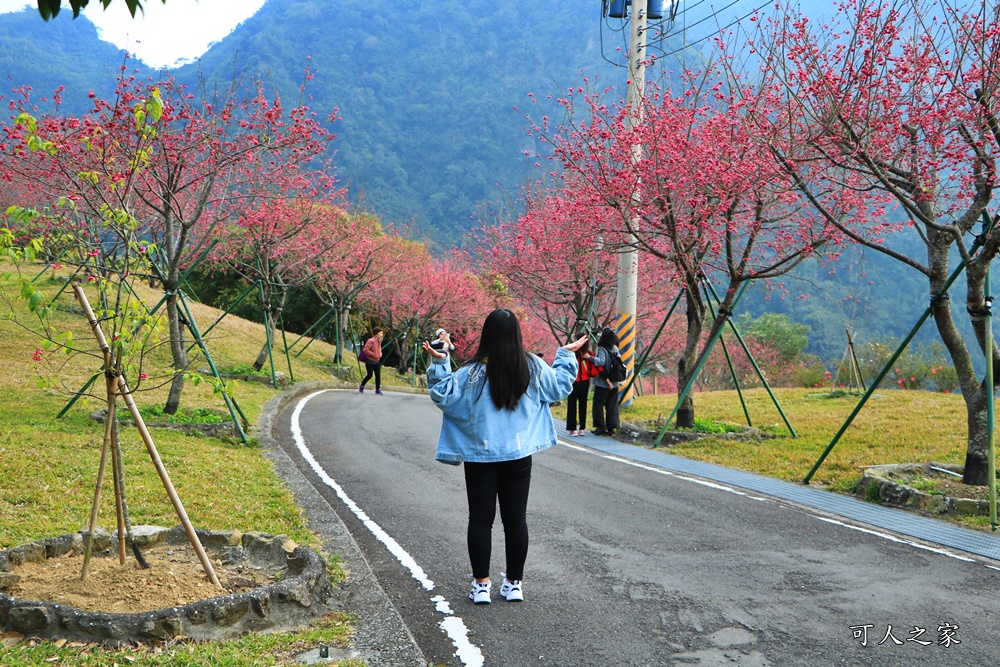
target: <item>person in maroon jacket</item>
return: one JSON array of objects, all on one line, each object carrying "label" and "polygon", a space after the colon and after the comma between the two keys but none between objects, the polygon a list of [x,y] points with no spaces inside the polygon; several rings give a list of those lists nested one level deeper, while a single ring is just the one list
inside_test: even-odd
[{"label": "person in maroon jacket", "polygon": [[384,331],[380,328],[376,328],[373,335],[365,344],[362,351],[367,372],[359,387],[359,393],[363,393],[366,384],[374,374],[375,379],[376,395],[383,395],[381,388],[381,372],[380,374],[382,354],[381,342],[384,337]]}]

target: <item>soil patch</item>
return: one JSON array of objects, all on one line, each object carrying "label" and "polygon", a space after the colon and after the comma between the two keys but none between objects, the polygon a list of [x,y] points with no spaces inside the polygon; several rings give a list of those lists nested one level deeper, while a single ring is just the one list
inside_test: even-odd
[{"label": "soil patch", "polygon": [[80,581],[83,561],[83,555],[68,555],[38,563],[25,563],[12,570],[21,577],[21,581],[6,592],[19,599],[50,602],[68,605],[82,610],[115,613],[132,613],[172,607],[231,593],[240,593],[274,582],[274,578],[261,569],[242,562],[226,566],[220,559],[213,562],[214,570],[226,591],[222,591],[209,581],[193,548],[189,545],[163,545],[142,552],[151,569],[141,569],[130,553],[125,565],[120,565],[117,556],[92,558],[87,581]]},{"label": "soil patch", "polygon": [[908,480],[901,482],[907,485],[933,495],[942,495],[954,498],[965,498],[984,501],[989,499],[989,486],[976,486],[963,484],[960,477],[958,477],[932,469],[928,472],[919,474]]}]

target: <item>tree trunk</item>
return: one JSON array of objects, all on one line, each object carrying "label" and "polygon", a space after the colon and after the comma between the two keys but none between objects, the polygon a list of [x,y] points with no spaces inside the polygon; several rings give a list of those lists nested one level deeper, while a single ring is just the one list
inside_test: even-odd
[{"label": "tree trunk", "polygon": [[[264,314],[267,333],[264,344],[253,365],[254,370],[261,370],[269,357],[269,352],[273,352],[273,348],[275,344],[276,327],[278,319],[280,319],[287,293],[287,288],[280,286],[277,297],[278,302],[273,313],[270,312],[269,303],[265,303],[265,309]],[[270,341],[272,349],[269,351],[268,341]]]},{"label": "tree trunk", "polygon": [[[988,472],[987,450],[989,433],[987,427],[986,398],[993,396],[978,379],[968,344],[956,325],[950,302],[945,300],[934,305],[932,311],[936,327],[953,363],[966,406],[968,431],[966,461],[962,483],[973,485],[986,485]],[[981,351],[985,340],[985,318],[980,314],[970,314],[984,308],[983,290],[985,275],[990,263],[974,260],[967,268],[967,281],[966,304]],[[935,294],[942,289],[949,273],[948,259],[952,244],[951,238],[942,232],[931,230],[928,234],[930,293]]]},{"label": "tree trunk", "polygon": [[[686,289],[686,317],[687,331],[685,347],[681,357],[678,362],[678,393],[683,392],[688,385],[692,378],[701,342],[704,324],[704,314],[705,306],[696,287]],[[682,401],[677,412],[676,426],[689,428],[694,425],[694,403],[692,390]]]},{"label": "tree trunk", "polygon": [[[963,476],[962,480],[964,484],[983,486],[988,486],[988,443],[989,433],[986,406],[987,391],[979,391],[974,395],[966,399],[968,415],[968,443]],[[992,400],[992,392],[988,397]]]},{"label": "tree trunk", "polygon": [[273,319],[266,310],[264,314],[265,320],[265,327],[267,332],[265,341],[258,355],[253,363],[253,368],[258,371],[262,369],[269,356],[270,347],[268,341],[273,341],[273,334],[274,330]]},{"label": "tree trunk", "polygon": [[168,397],[164,409],[165,414],[174,415],[178,410],[184,386],[184,375],[189,363],[187,355],[184,333],[184,327],[177,302],[178,298],[175,293],[168,297],[166,304],[171,352],[173,360],[174,375],[170,385]]},{"label": "tree trunk", "polygon": [[[988,461],[989,430],[987,409],[989,400],[993,400],[993,388],[987,387],[985,378],[979,383],[974,370],[962,369],[966,382],[961,384],[967,411],[968,439],[963,479],[963,483],[973,485],[984,486],[988,485],[989,466]],[[995,372],[997,355],[995,344],[986,356],[986,318],[984,309],[986,306],[984,292],[986,274],[989,269],[989,262],[972,261],[967,269],[967,307],[979,349],[994,365]],[[999,379],[994,371],[994,381]]]}]

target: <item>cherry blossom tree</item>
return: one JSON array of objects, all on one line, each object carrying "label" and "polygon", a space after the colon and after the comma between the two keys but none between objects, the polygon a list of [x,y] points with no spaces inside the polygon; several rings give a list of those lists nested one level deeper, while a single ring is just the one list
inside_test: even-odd
[{"label": "cherry blossom tree", "polygon": [[[978,237],[974,231],[995,203],[997,149],[1000,145],[1000,125],[997,115],[1000,62],[1000,6],[995,1],[965,5],[904,0],[877,3],[866,0],[849,0],[840,5],[836,20],[820,25],[791,12],[786,19],[767,22],[746,43],[760,57],[762,85],[773,87],[772,112],[758,118],[759,126],[784,135],[771,149],[775,159],[809,203],[848,239],[912,268],[927,278],[934,323],[956,369],[967,411],[968,441],[963,482],[982,485],[988,483],[986,402],[993,400],[995,387],[984,387],[974,368],[973,351],[984,353],[987,315],[984,290],[987,273],[1000,247],[1000,230],[989,227]],[[940,296],[953,270],[952,261],[956,253],[966,265],[967,285],[961,317],[967,317],[975,338],[964,338],[947,295]],[[903,232],[920,237],[926,252],[907,255],[885,241],[890,233]],[[888,214],[840,218],[830,210],[852,200],[876,213],[894,206]],[[996,371],[1000,371],[1000,350],[995,346],[985,353]]]},{"label": "cherry blossom tree", "polygon": [[386,330],[386,338],[399,356],[401,368],[405,369],[415,350],[424,339],[430,339],[438,327],[448,328],[460,354],[474,350],[483,320],[495,302],[477,274],[457,256],[434,258],[424,244],[394,236],[392,242],[398,246],[386,254],[387,258],[399,257],[387,270],[380,270],[380,277],[358,296],[358,302],[368,315]]},{"label": "cherry blossom tree", "polygon": [[294,239],[295,253],[305,260],[296,266],[296,272],[300,274],[299,282],[309,285],[323,304],[338,311],[339,329],[336,336],[337,347],[334,361],[341,362],[343,336],[349,321],[350,311],[359,295],[371,284],[395,269],[402,257],[402,246],[386,233],[377,217],[369,213],[350,214],[340,209],[330,208]]},{"label": "cherry blossom tree", "polygon": [[289,289],[296,286],[311,286],[314,279],[307,269],[317,255],[323,255],[336,246],[340,240],[336,235],[303,234],[314,225],[322,225],[322,221],[341,215],[339,207],[328,201],[317,201],[307,198],[290,200],[276,199],[263,201],[261,205],[241,215],[222,230],[221,241],[213,250],[210,258],[216,266],[237,272],[251,285],[258,283],[266,333],[266,341],[253,363],[255,369],[261,370],[271,351],[268,341],[273,343]]},{"label": "cherry blossom tree", "polygon": [[45,203],[53,228],[73,237],[84,253],[106,267],[122,242],[131,237],[152,241],[151,265],[167,296],[166,307],[175,375],[164,411],[172,414],[179,406],[188,356],[178,297],[182,275],[217,235],[217,227],[230,220],[256,221],[252,212],[270,201],[334,196],[333,180],[327,171],[306,169],[324,150],[331,136],[304,105],[286,110],[277,97],[270,97],[261,81],[236,82],[232,89],[211,99],[199,99],[171,80],[141,82],[127,72],[127,64],[122,66],[115,98],[106,101],[91,94],[93,108],[81,118],[37,113],[25,93],[15,104],[14,122],[4,125],[5,180],[24,184],[34,202]]},{"label": "cherry blossom tree", "polygon": [[[686,307],[686,343],[677,363],[679,387],[687,387],[700,360],[709,351],[704,341],[714,339],[730,317],[742,284],[755,280],[764,280],[785,274],[839,236],[834,226],[805,204],[789,176],[776,167],[768,147],[772,138],[762,134],[753,119],[770,100],[763,96],[728,90],[721,70],[713,69],[696,75],[689,73],[681,92],[651,91],[639,122],[628,122],[632,109],[604,105],[602,94],[575,88],[559,101],[565,110],[566,122],[552,129],[546,119],[534,127],[536,134],[550,143],[561,168],[574,175],[574,184],[589,189],[611,214],[592,221],[603,233],[635,246],[654,262],[642,264],[662,272],[670,282],[683,287]],[[703,293],[707,281],[721,282],[723,289],[714,319]],[[689,394],[680,406],[679,421],[690,424],[693,419],[693,399]],[[838,207],[832,214],[842,216],[847,213]]]},{"label": "cherry blossom tree", "polygon": [[[526,204],[526,212],[515,221],[483,228],[477,244],[488,266],[489,273],[502,283],[502,288],[508,297],[545,323],[553,339],[561,344],[569,343],[582,329],[598,330],[614,320],[614,288],[618,261],[613,253],[604,251],[605,244],[613,244],[604,238],[612,224],[601,220],[609,215],[607,209],[577,196],[579,191],[570,185],[561,189],[529,195]],[[617,240],[619,234],[611,232]]]}]

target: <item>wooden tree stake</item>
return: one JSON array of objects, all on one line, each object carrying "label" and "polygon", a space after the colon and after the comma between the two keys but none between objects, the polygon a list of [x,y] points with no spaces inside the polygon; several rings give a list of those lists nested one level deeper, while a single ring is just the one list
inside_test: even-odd
[{"label": "wooden tree stake", "polygon": [[[189,540],[194,548],[203,567],[210,581],[219,588],[223,588],[189,518],[161,460],[156,447],[133,399],[126,380],[123,375],[117,374],[118,387],[128,408],[150,456]],[[73,288],[82,307],[106,359],[110,359],[110,348],[80,283],[74,283]],[[124,539],[120,534],[119,539]]]}]

